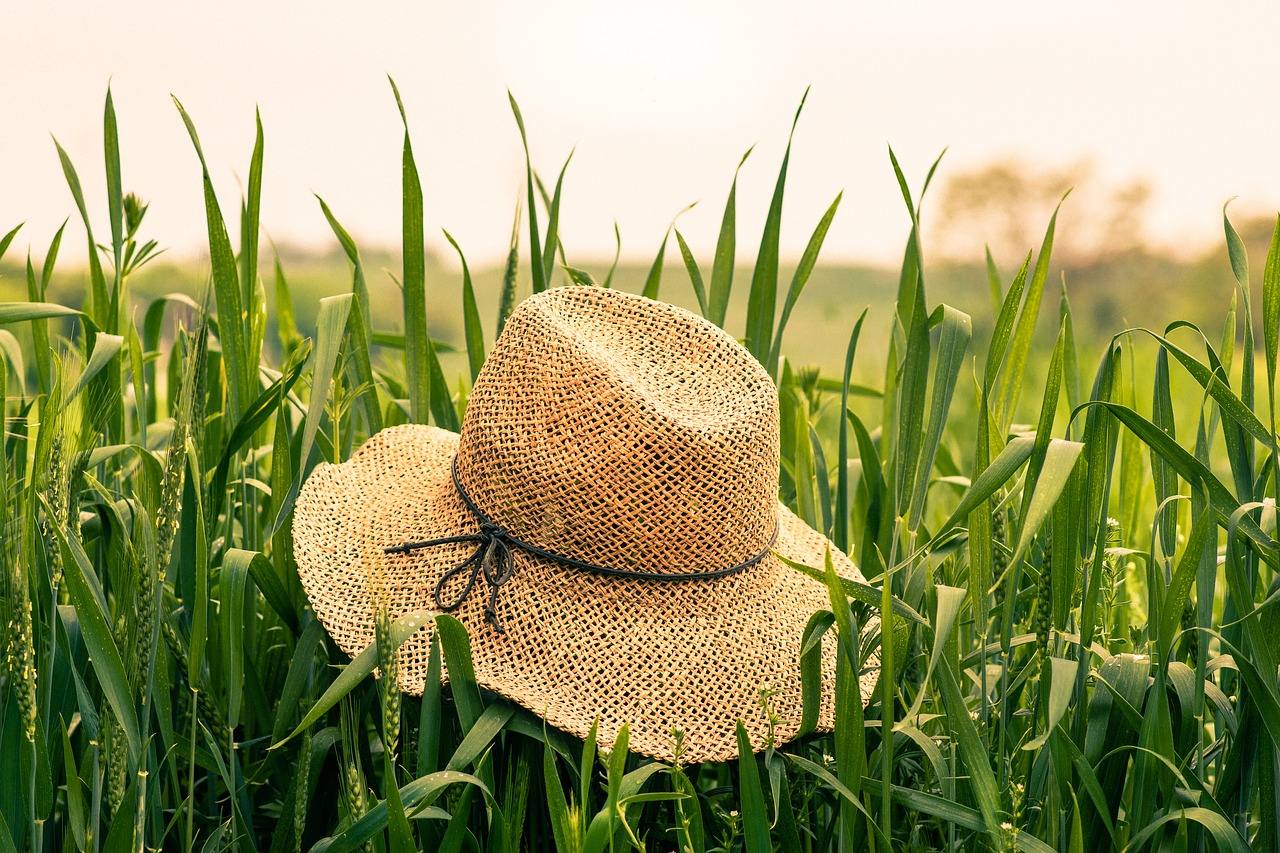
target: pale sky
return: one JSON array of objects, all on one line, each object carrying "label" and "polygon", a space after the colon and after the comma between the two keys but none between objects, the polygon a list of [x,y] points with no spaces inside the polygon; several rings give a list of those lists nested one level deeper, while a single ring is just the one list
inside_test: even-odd
[{"label": "pale sky", "polygon": [[[781,3],[654,0],[627,3],[533,2],[411,3],[6,3],[0,13],[0,233],[26,220],[18,246],[41,254],[60,221],[75,212],[49,134],[57,136],[78,167],[100,235],[108,233],[102,165],[102,105],[110,80],[119,117],[125,188],[153,202],[145,231],[179,255],[200,253],[205,242],[199,166],[169,93],[180,98],[197,124],[224,210],[235,229],[239,177],[247,175],[257,105],[267,134],[262,222],[275,239],[329,246],[333,240],[312,193],[321,195],[360,243],[399,244],[401,123],[385,75],[394,75],[404,96],[425,191],[428,243],[445,254],[442,226],[457,238],[474,266],[503,256],[525,165],[506,89],[521,103],[536,168],[550,181],[576,145],[565,183],[561,231],[571,262],[612,255],[615,218],[629,259],[651,260],[670,218],[693,200],[703,202],[679,222],[696,253],[710,254],[735,164],[749,145],[757,146],[740,177],[739,254],[753,255],[794,110],[806,86],[813,88],[796,134],[783,221],[783,254],[797,256],[835,193],[846,193],[823,252],[826,259],[892,261],[898,257],[908,224],[886,153],[891,143],[915,188],[935,155],[949,146],[939,177],[1009,155],[1055,167],[1091,156],[1104,176],[1152,182],[1151,237],[1174,246],[1204,246],[1221,240],[1220,208],[1233,195],[1241,213],[1280,209],[1280,121],[1275,86],[1280,4],[1153,2]],[[84,234],[70,227],[63,258],[81,260]]]}]

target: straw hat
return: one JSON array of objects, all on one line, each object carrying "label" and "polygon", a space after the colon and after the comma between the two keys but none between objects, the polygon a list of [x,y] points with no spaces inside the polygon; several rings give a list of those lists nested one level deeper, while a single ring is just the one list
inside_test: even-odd
[{"label": "straw hat", "polygon": [[[583,738],[598,717],[600,742],[610,744],[623,723],[629,724],[632,751],[671,760],[673,727],[684,732],[683,761],[725,760],[736,756],[735,722],[742,719],[754,749],[764,748],[769,722],[760,695],[769,690],[777,745],[797,736],[802,712],[799,655],[803,630],[813,612],[831,606],[826,586],[789,567],[776,555],[821,568],[828,547],[840,575],[862,579],[842,552],[778,503],[779,417],[776,387],[760,364],[722,329],[682,309],[627,293],[592,287],[563,287],[537,294],[516,308],[474,384],[460,434],[412,424],[381,430],[344,463],[317,465],[297,499],[293,530],[297,568],[311,604],[336,643],[353,656],[373,641],[374,598],[384,601],[392,616],[418,609],[451,611],[469,630],[477,683]],[[400,648],[401,689],[420,694],[428,667],[430,632],[423,629]],[[835,641],[823,640],[819,730],[831,730],[834,710]],[[876,677],[870,670],[860,681],[864,703]]]}]

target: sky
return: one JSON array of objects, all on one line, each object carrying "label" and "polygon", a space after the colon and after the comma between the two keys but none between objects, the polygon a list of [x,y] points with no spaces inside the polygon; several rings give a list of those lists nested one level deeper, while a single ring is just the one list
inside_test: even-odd
[{"label": "sky", "polygon": [[[552,180],[568,155],[560,229],[570,260],[612,256],[616,221],[625,259],[651,260],[673,216],[697,200],[678,226],[696,254],[710,255],[735,166],[753,144],[738,189],[739,254],[753,255],[796,107],[811,86],[794,138],[782,228],[783,255],[797,257],[835,194],[845,194],[823,250],[826,261],[894,261],[910,227],[888,158],[891,145],[914,188],[945,147],[939,179],[1007,156],[1054,168],[1088,158],[1106,179],[1150,181],[1149,239],[1178,251],[1220,243],[1222,203],[1239,195],[1233,211],[1264,213],[1280,209],[1280,110],[1275,109],[1275,34],[1280,31],[1280,4],[1155,2],[1020,3],[1004,2],[788,3],[687,0],[428,3],[34,3],[22,1],[0,9],[0,233],[25,220],[17,245],[40,256],[61,221],[76,212],[50,136],[59,140],[77,166],[98,232],[107,233],[101,111],[109,83],[119,118],[125,188],[152,202],[144,232],[179,256],[200,256],[206,241],[199,164],[171,96],[179,98],[195,122],[224,211],[232,223],[254,142],[254,107],[260,110],[266,138],[262,222],[273,239],[319,247],[335,245],[315,197],[320,195],[362,246],[399,244],[402,128],[387,76],[400,86],[424,187],[429,248],[448,255],[442,228],[454,235],[474,267],[503,257],[524,178],[524,155],[506,92],[521,104],[535,170]],[[83,232],[73,220],[64,245],[83,245]]]}]

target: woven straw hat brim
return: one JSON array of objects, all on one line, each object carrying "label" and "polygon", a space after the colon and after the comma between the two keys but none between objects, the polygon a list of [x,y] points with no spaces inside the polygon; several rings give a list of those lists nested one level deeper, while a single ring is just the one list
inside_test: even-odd
[{"label": "woven straw hat brim", "polygon": [[[685,732],[684,762],[723,761],[736,757],[735,721],[742,719],[755,750],[765,747],[768,719],[759,702],[762,689],[774,690],[770,703],[781,720],[774,728],[775,744],[796,736],[802,715],[799,655],[802,634],[813,612],[831,605],[826,587],[770,555],[751,569],[720,578],[665,582],[598,575],[515,550],[514,578],[501,587],[497,610],[507,632],[499,635],[482,617],[490,589],[482,578],[454,615],[469,629],[477,684],[513,701],[575,736],[584,739],[598,715],[600,743],[611,744],[623,722],[629,725],[631,750],[663,760],[672,760],[672,726]],[[310,475],[297,500],[294,525],[295,555],[301,580],[316,614],[339,646],[353,656],[373,641],[373,601],[385,601],[392,617],[415,610],[435,608],[433,595],[439,577],[475,550],[471,544],[438,546],[404,554],[383,554],[385,546],[475,532],[478,525],[457,494],[449,474],[460,436],[438,428],[409,425],[380,431],[343,464],[322,464]],[[829,546],[839,575],[861,580],[861,575],[829,541],[780,505],[776,552],[800,563],[821,567]],[[421,694],[428,666],[430,627],[407,640],[400,650],[400,685],[405,692]],[[833,635],[824,640],[821,660],[823,681],[818,730],[831,731],[834,708],[835,643]],[[876,671],[868,670],[859,682],[864,704],[874,686]],[[460,592],[464,578],[455,578],[446,589]]]}]

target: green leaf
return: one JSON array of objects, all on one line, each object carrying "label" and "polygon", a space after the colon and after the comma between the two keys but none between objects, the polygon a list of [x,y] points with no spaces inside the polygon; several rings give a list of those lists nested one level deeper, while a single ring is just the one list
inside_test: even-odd
[{"label": "green leaf", "polygon": [[[492,793],[477,777],[454,771],[441,771],[415,780],[399,788],[398,793],[406,815],[411,818],[430,817],[437,819],[447,818],[447,814],[438,810],[428,812],[428,807],[440,797],[446,787],[453,784],[467,784],[479,789],[487,801],[492,802]],[[388,824],[387,802],[381,801],[371,807],[365,815],[329,840],[312,848],[313,853],[345,853],[358,847],[382,831]]]},{"label": "green leaf", "polygon": [[435,625],[441,644],[446,669],[464,734],[479,720],[484,710],[484,704],[476,682],[468,635],[465,626],[455,618],[447,614],[438,614],[435,618]]},{"label": "green leaf", "polygon": [[1153,820],[1145,825],[1131,838],[1126,850],[1138,851],[1170,822],[1189,820],[1199,824],[1206,829],[1214,840],[1215,849],[1221,853],[1236,851],[1240,853],[1248,853],[1250,847],[1231,824],[1219,813],[1207,808],[1193,807],[1169,812]]},{"label": "green leaf", "polygon": [[740,803],[743,821],[744,849],[747,853],[771,853],[772,849],[769,836],[769,823],[756,761],[747,732],[741,720],[737,720],[736,728],[739,762]]},{"label": "green leaf", "polygon": [[472,383],[477,378],[485,360],[485,344],[469,268],[461,249],[448,231],[444,231],[445,236],[458,254],[463,270],[463,313],[465,338]]},{"label": "green leaf", "polygon": [[733,181],[726,203],[715,250],[709,291],[707,297],[705,318],[723,328],[729,302],[736,259],[736,186],[739,172],[755,146],[746,151],[735,169]]},{"label": "green leaf", "polygon": [[[676,222],[681,215],[696,206],[696,201],[683,209],[673,218],[665,233],[658,252],[647,274],[642,292],[643,296],[656,300],[658,296],[667,244]],[[705,317],[705,297],[699,297],[699,303]],[[604,286],[609,287],[612,271]],[[699,290],[701,285],[701,281],[699,276]],[[618,259],[615,256],[615,267]],[[620,250],[620,236],[619,238],[619,252]]]},{"label": "green leaf", "polygon": [[406,342],[405,363],[412,421],[421,424],[428,423],[431,394],[428,356],[429,338],[426,321],[424,220],[422,187],[412,149],[407,118],[400,93],[393,79],[388,77],[404,127],[402,166],[403,305]]},{"label": "green leaf", "polygon": [[90,278],[91,307],[89,313],[93,317],[96,324],[107,331],[114,331],[109,324],[109,298],[98,252],[78,175],[68,155],[55,138],[54,140],[64,175],[72,194],[86,232]]},{"label": "green leaf", "polygon": [[[849,528],[851,507],[850,500],[849,472],[850,452],[848,439],[849,417],[841,417],[839,421],[837,463],[837,479],[834,514],[833,541],[842,551],[849,552],[851,541]],[[855,324],[848,343],[841,385],[841,412],[848,414],[850,386],[853,365],[862,328],[868,309],[864,309]]]},{"label": "green leaf", "polygon": [[392,853],[417,853],[418,847],[414,840],[413,832],[407,820],[396,776],[396,767],[390,753],[384,751],[384,777],[387,781],[386,787],[387,795],[385,802],[387,813],[389,836],[388,850]]},{"label": "green leaf", "polygon": [[970,316],[949,306],[941,305],[941,333],[935,370],[928,425],[924,432],[924,440],[916,467],[907,530],[916,531],[922,519],[929,480],[942,436],[957,380],[966,354],[972,331]]},{"label": "green leaf", "polygon": [[1000,379],[999,392],[995,396],[997,403],[995,413],[998,424],[1008,424],[1013,416],[1019,394],[1024,382],[1024,375],[1046,283],[1056,227],[1056,219],[1062,203],[1070,193],[1069,189],[1055,208],[1046,231],[1037,259],[1030,286],[1014,332],[1007,365]]},{"label": "green leaf", "polygon": [[544,788],[556,850],[564,852],[572,850],[569,839],[574,836],[575,829],[571,819],[562,784],[555,766],[555,754],[550,744],[545,744],[543,754],[543,776]]},{"label": "green leaf", "polygon": [[[374,671],[378,658],[376,641],[373,641],[347,664],[291,733],[285,738],[272,744],[268,749],[276,750],[311,726]],[[391,628],[391,645],[397,649],[406,640],[431,622],[431,610],[417,610],[403,615],[393,621]]]},{"label": "green leaf", "polygon": [[303,472],[308,470],[308,462],[320,421],[324,412],[343,337],[345,333],[353,299],[352,293],[321,298],[317,320],[317,344],[312,354],[311,364],[312,382],[303,428],[297,472],[285,500],[280,505],[272,530],[278,530],[292,511],[302,480]]},{"label": "green leaf", "polygon": [[186,127],[201,164],[211,264],[215,295],[220,322],[219,334],[228,377],[228,417],[233,422],[238,420],[246,404],[251,378],[245,327],[245,307],[242,297],[235,256],[209,174],[208,168],[193,122],[179,101],[174,97],[174,102]]},{"label": "green leaf", "polygon": [[517,201],[508,253],[503,275],[502,287],[500,296],[495,338],[501,335],[507,319],[514,309],[516,302],[516,294],[518,279],[519,255],[519,231],[521,212],[519,201]]},{"label": "green leaf", "polygon": [[982,828],[986,829],[991,840],[998,845],[999,809],[999,793],[990,762],[990,752],[978,733],[959,688],[952,651],[943,656],[935,683],[939,686],[952,738],[957,742],[960,756],[969,776],[969,786],[982,818]]},{"label": "green leaf", "polygon": [[708,300],[700,270],[692,253],[680,232],[676,230],[675,232],[682,258],[688,272],[692,286],[699,304],[700,311],[705,318],[710,319]]},{"label": "green leaf", "polygon": [[269,420],[287,397],[301,375],[311,351],[310,342],[306,341],[291,353],[281,375],[251,403],[233,429],[223,448],[214,476],[210,494],[220,501],[224,495],[231,465],[240,449],[250,442],[259,429]]},{"label": "green leaf", "polygon": [[24,302],[13,302],[9,303],[0,303],[0,326],[30,320],[37,320],[62,317],[81,317],[85,316],[82,311],[62,305],[50,303]]},{"label": "green leaf", "polygon": [[227,693],[227,726],[234,730],[238,724],[244,688],[245,673],[244,650],[244,592],[250,564],[256,557],[262,558],[261,553],[232,548],[228,551],[222,562],[219,587],[220,602],[219,607],[220,633],[223,641],[222,656],[226,672],[225,685]]},{"label": "green leaf", "polygon": [[569,277],[573,284],[580,286],[598,287],[599,285],[591,274],[587,271],[562,264],[562,268]]},{"label": "green leaf", "polygon": [[446,766],[446,770],[462,770],[478,761],[487,748],[504,729],[516,711],[516,707],[506,702],[495,702],[484,710],[471,726]]},{"label": "green leaf", "polygon": [[1011,563],[1015,563],[1022,558],[1032,539],[1046,519],[1063,491],[1084,447],[1082,443],[1053,438],[1049,444],[1041,470],[1027,508]]},{"label": "green leaf", "polygon": [[1014,476],[1016,472],[1030,456],[1034,441],[1031,437],[1021,436],[1011,440],[973,483],[947,521],[937,529],[927,547],[934,549],[956,525],[982,502],[988,499]]},{"label": "green leaf", "polygon": [[575,152],[571,151],[558,176],[551,203],[548,207],[548,225],[542,253],[543,275],[543,281],[546,286],[550,286],[551,275],[556,249],[559,244],[558,227],[560,205],[563,180],[569,164]]},{"label": "green leaf", "polygon": [[526,176],[527,204],[529,215],[529,224],[532,282],[532,289],[535,294],[547,289],[548,283],[542,257],[542,247],[538,224],[535,194],[535,185],[528,145],[526,130],[519,107],[512,93],[508,90],[509,103],[518,127],[526,159]]},{"label": "green leaf", "polygon": [[816,264],[818,256],[832,221],[843,196],[842,191],[836,197],[824,214],[811,236],[792,278],[765,366],[771,374],[776,373],[780,354],[782,337],[795,305]]},{"label": "green leaf", "polygon": [[88,650],[90,663],[125,735],[128,746],[128,765],[137,767],[142,751],[142,740],[136,711],[121,655],[108,620],[110,612],[105,595],[93,570],[93,566],[79,539],[68,535],[57,513],[42,493],[39,498],[62,553],[66,585],[80,623],[82,637]]},{"label": "green leaf", "polygon": [[771,348],[777,296],[781,214],[792,139],[808,93],[806,89],[795,115],[762,235],[748,298],[745,343],[748,350],[762,363],[766,362]]},{"label": "green leaf", "polygon": [[94,338],[94,345],[88,363],[72,388],[67,392],[63,405],[69,405],[88,385],[94,377],[101,373],[120,352],[124,346],[124,340],[122,336],[103,333],[98,333]]},{"label": "green leaf", "polygon": [[1,260],[18,232],[22,227],[24,223],[20,223],[2,237],[0,237],[0,258]]},{"label": "green leaf", "polygon": [[358,386],[363,389],[358,396],[362,402],[369,433],[374,434],[381,429],[381,416],[377,396],[377,387],[372,369],[370,349],[372,340],[368,325],[371,319],[370,300],[360,255],[354,240],[338,221],[324,200],[317,196],[322,212],[353,267],[353,283],[352,294],[355,300],[350,310],[348,327],[350,332],[349,350],[354,359],[354,371]]}]

